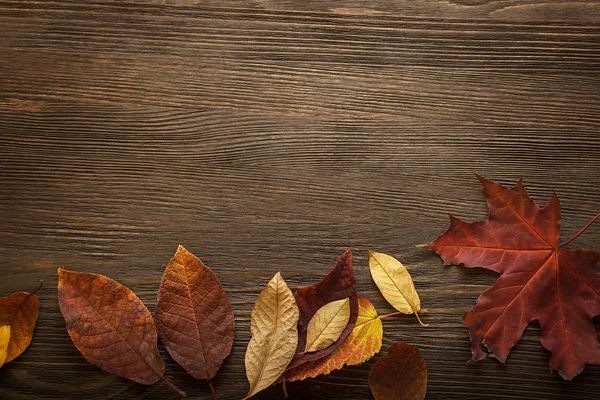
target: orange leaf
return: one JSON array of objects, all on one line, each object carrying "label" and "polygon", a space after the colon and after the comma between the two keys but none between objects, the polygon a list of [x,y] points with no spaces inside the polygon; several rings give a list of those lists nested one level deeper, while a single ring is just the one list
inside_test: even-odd
[{"label": "orange leaf", "polygon": [[165,367],[157,347],[157,332],[150,312],[137,296],[125,286],[103,275],[68,271],[59,267],[58,297],[60,309],[65,319],[68,332],[75,346],[88,361],[109,372],[142,384],[151,385],[162,379]]},{"label": "orange leaf", "polygon": [[22,292],[18,292],[8,297],[0,298],[0,326],[10,325],[10,337],[7,349],[7,355],[5,363],[12,361],[24,351],[30,344],[32,340],[34,328],[38,319],[39,309],[39,301],[37,297],[34,293],[42,286],[41,282],[40,285],[33,293]]},{"label": "orange leaf", "polygon": [[348,336],[333,353],[325,357],[315,361],[307,362],[287,371],[284,375],[286,381],[292,382],[327,374],[335,370],[340,369],[346,365],[356,365],[361,364],[369,359],[380,350],[382,345],[383,329],[382,323],[378,316],[377,312],[370,301],[358,295],[358,318],[355,326]]},{"label": "orange leaf", "polygon": [[422,400],[426,397],[427,383],[427,368],[423,357],[419,350],[415,347],[402,342],[396,342],[389,349],[388,354],[377,361],[371,369],[369,376],[369,385],[372,393],[375,400]]}]

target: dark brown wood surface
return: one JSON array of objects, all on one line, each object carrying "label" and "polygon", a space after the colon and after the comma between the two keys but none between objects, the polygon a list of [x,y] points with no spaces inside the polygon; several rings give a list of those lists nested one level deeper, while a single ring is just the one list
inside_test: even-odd
[{"label": "dark brown wood surface", "polygon": [[[181,242],[218,274],[233,303],[237,330],[233,352],[214,382],[221,399],[240,399],[247,391],[243,357],[249,338],[249,317],[255,298],[274,273],[280,270],[292,289],[315,283],[325,275],[345,249],[353,246],[358,289],[383,313],[392,311],[371,281],[367,264],[367,248],[391,254],[407,264],[426,309],[424,329],[411,316],[385,320],[383,351],[368,363],[288,386],[291,399],[371,399],[367,378],[370,366],[393,342],[401,340],[420,347],[429,367],[428,399],[600,399],[600,366],[590,366],[571,383],[548,371],[549,353],[539,344],[539,327],[532,323],[504,365],[491,358],[471,365],[468,331],[460,319],[497,277],[489,271],[442,266],[437,255],[414,246],[433,240],[447,228],[449,213],[470,221],[486,218],[486,205],[472,170],[507,185],[521,178],[539,205],[557,191],[563,205],[562,238],[570,237],[600,209],[600,3],[596,1],[487,0],[309,1],[153,1],[1,1],[0,9],[0,297],[45,283],[39,294],[41,311],[32,346],[20,357],[0,370],[0,399],[153,399],[178,398],[165,384],[147,387],[118,378],[88,364],[71,343],[57,304],[57,267],[102,273],[130,287],[153,311],[162,270]],[[210,399],[209,387],[187,375],[160,347],[167,365],[167,377],[195,399]],[[600,250],[600,225],[595,225],[573,245]],[[282,399],[280,386],[257,394],[256,399]]]}]

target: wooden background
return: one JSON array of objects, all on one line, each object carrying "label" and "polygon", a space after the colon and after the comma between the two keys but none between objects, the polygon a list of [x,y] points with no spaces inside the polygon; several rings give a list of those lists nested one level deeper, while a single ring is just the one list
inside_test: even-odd
[{"label": "wooden background", "polygon": [[[243,358],[249,335],[250,310],[259,291],[278,270],[293,289],[314,283],[324,276],[347,247],[353,247],[358,288],[383,313],[392,311],[369,278],[367,248],[399,257],[409,267],[428,313],[422,316],[428,327],[420,328],[413,317],[386,319],[383,350],[398,339],[419,346],[429,367],[428,399],[597,399],[600,395],[600,366],[590,366],[571,383],[548,371],[549,353],[539,344],[539,327],[532,323],[504,366],[492,358],[470,365],[469,335],[460,318],[496,277],[489,271],[442,266],[437,255],[414,246],[434,239],[447,228],[449,213],[470,221],[486,218],[486,205],[472,170],[507,185],[521,178],[540,205],[558,191],[563,205],[562,238],[570,237],[600,209],[600,3],[596,1],[418,0],[375,1],[331,0],[82,2],[56,1],[0,1],[0,296],[35,288],[43,278],[40,316],[31,348],[0,371],[0,399],[162,399],[179,397],[165,385],[142,386],[111,375],[87,363],[70,342],[57,302],[57,266],[105,274],[129,286],[153,311],[162,271],[180,242],[204,260],[218,275],[232,300],[237,327],[234,349],[214,383],[221,399],[241,398],[247,391]],[[376,357],[367,363],[304,382],[288,384],[291,399],[370,399],[367,376]],[[168,357],[161,345],[169,379],[197,400],[211,398],[207,385],[190,377]],[[573,245],[600,250],[600,225],[596,224]],[[257,394],[256,399],[282,399],[280,386]]]}]

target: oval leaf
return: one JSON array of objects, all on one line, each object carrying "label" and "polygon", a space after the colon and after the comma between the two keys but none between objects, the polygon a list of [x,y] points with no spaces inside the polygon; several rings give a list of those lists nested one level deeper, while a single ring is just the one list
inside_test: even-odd
[{"label": "oval leaf", "polygon": [[306,352],[311,352],[321,350],[326,348],[335,342],[339,337],[347,325],[350,318],[350,298],[343,299],[331,302],[318,309],[314,316],[310,321],[307,328]]},{"label": "oval leaf", "polygon": [[0,326],[8,325],[10,328],[9,340],[5,364],[13,360],[26,350],[32,340],[35,326],[38,318],[39,310],[39,300],[34,293],[18,292],[10,296],[6,297],[0,299]]},{"label": "oval leaf", "polygon": [[301,380],[308,378],[313,378],[320,375],[329,374],[332,370],[340,369],[346,365],[356,365],[364,363],[380,350],[382,345],[383,331],[382,323],[378,316],[377,312],[370,301],[362,297],[358,296],[358,304],[359,308],[357,322],[350,334],[334,352],[327,356],[318,360],[304,363],[288,371],[284,374],[285,380],[289,382]]},{"label": "oval leaf", "polygon": [[68,332],[75,346],[88,361],[109,372],[146,385],[153,384],[162,378],[165,366],[157,348],[157,333],[151,314],[138,297],[127,287],[103,275],[68,271],[59,267],[58,297],[60,309],[65,319]]},{"label": "oval leaf", "polygon": [[297,326],[299,315],[298,307],[292,293],[279,273],[277,273],[259,295],[255,303],[251,316],[251,331],[252,337],[248,345],[245,358],[246,373],[250,384],[250,389],[246,397],[250,397],[274,383],[284,371],[294,356],[298,342],[298,333]]},{"label": "oval leaf", "polygon": [[0,326],[0,368],[4,365],[8,355],[8,350],[10,339],[10,330],[11,330],[9,325]]},{"label": "oval leaf", "polygon": [[424,400],[427,388],[427,370],[424,358],[419,350],[415,347],[402,342],[397,342],[390,347],[387,355],[378,360],[371,369],[369,376],[369,384],[372,393],[375,400]]},{"label": "oval leaf", "polygon": [[234,318],[231,304],[217,276],[196,257],[182,246],[179,246],[175,255],[166,267],[159,290],[155,318],[158,333],[169,354],[191,375],[197,379],[209,380],[214,377],[220,368],[224,359],[231,353],[234,337]]},{"label": "oval leaf", "polygon": [[369,266],[372,277],[385,299],[398,311],[407,314],[416,313],[420,311],[420,299],[417,293],[412,279],[408,271],[404,265],[396,259],[388,255],[369,251]]}]

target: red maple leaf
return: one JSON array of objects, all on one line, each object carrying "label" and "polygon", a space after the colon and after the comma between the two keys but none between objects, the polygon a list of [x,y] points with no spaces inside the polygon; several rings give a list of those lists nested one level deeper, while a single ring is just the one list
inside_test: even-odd
[{"label": "red maple leaf", "polygon": [[469,330],[472,342],[473,361],[487,357],[481,347],[482,342],[493,355],[504,363],[513,345],[517,343],[526,327],[532,320],[538,320],[541,327],[541,344],[551,352],[550,367],[568,381],[580,373],[586,364],[600,364],[600,351],[592,318],[600,313],[600,274],[593,268],[600,259],[600,252],[588,250],[562,250],[564,246],[580,235],[598,218],[599,214],[571,239],[559,244],[560,206],[558,197],[555,193],[546,206],[540,210],[527,193],[520,180],[513,189],[504,187],[478,176],[488,203],[489,219],[483,222],[467,223],[452,217],[450,226],[446,232],[426,247],[438,253],[446,265],[463,263],[467,268],[480,267],[501,273],[496,283],[480,296],[475,307],[462,317]]}]

